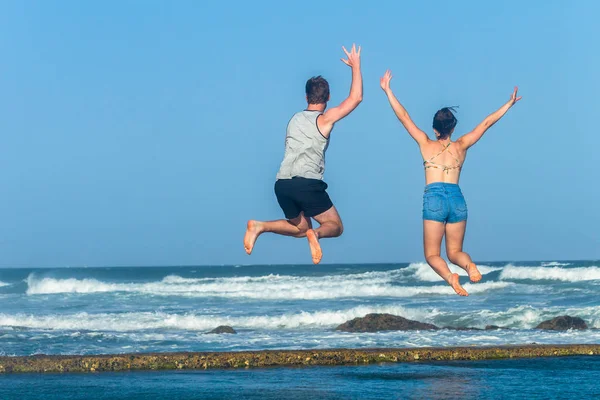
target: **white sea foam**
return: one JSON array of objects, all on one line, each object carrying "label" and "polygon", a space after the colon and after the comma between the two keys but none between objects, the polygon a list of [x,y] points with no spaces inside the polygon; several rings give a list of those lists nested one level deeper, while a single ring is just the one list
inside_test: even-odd
[{"label": "white sea foam", "polygon": [[573,265],[570,263],[565,263],[553,261],[551,262],[542,262],[541,265],[542,267],[555,266],[566,266]]},{"label": "white sea foam", "polygon": [[[346,348],[427,347],[505,345],[528,344],[535,342],[541,344],[600,343],[600,330],[570,331],[557,332],[534,330],[520,330],[470,331],[427,330],[418,332],[408,331],[394,331],[371,333],[347,333],[328,330],[311,329],[300,332],[294,330],[262,331],[241,332],[237,335],[205,335],[197,331],[163,330],[158,333],[143,331],[113,332],[98,332],[46,331],[44,337],[43,353],[37,344],[31,347],[34,353],[55,354],[87,354],[180,351],[231,351],[277,349]],[[0,348],[0,355],[14,356],[32,354],[31,350],[12,348],[9,355]],[[68,350],[65,351],[64,339],[69,340]],[[72,341],[72,335],[78,339]]]},{"label": "white sea foam", "polygon": [[[436,282],[441,280],[440,276],[426,263],[422,262],[412,263],[406,268],[407,272],[414,274],[415,278],[421,281],[430,282]],[[482,275],[488,274],[491,272],[500,270],[503,268],[497,267],[491,267],[483,265],[478,265],[477,267]],[[449,268],[453,273],[457,273],[462,276],[467,276],[467,272],[463,269],[458,266],[453,264],[449,264]]]},{"label": "white sea foam", "polygon": [[[323,276],[319,277],[305,277],[270,275],[257,277],[209,278],[196,279],[168,276],[160,281],[144,283],[109,283],[91,279],[73,279],[38,278],[32,274],[27,279],[27,295],[70,293],[127,292],[157,295],[172,296],[209,297],[264,299],[326,299],[364,297],[410,297],[419,295],[452,294],[452,290],[447,284],[431,286],[405,286],[394,284],[401,270],[382,272],[368,272],[360,274]],[[505,288],[513,284],[509,282],[487,282],[474,285],[467,284],[465,288],[472,293],[477,293]]]},{"label": "white sea foam", "polygon": [[474,313],[466,314],[456,319],[459,325],[467,325],[471,322],[475,323],[480,327],[487,325],[496,325],[506,327],[524,329],[531,329],[535,327],[544,320],[548,320],[561,315],[568,315],[584,319],[590,328],[600,328],[600,306],[580,307],[542,307],[540,308],[527,305],[523,305],[500,311],[482,310]]},{"label": "white sea foam", "polygon": [[362,317],[370,313],[387,313],[434,324],[441,327],[448,326],[476,327],[482,328],[488,325],[495,325],[517,329],[531,329],[536,327],[540,322],[561,315],[577,316],[583,318],[591,328],[600,328],[600,306],[591,307],[571,308],[554,307],[538,308],[530,306],[520,306],[500,311],[492,310],[481,310],[477,312],[455,312],[426,307],[420,308],[407,308],[400,305],[376,305],[372,306],[360,306],[343,310],[327,310],[270,315],[240,316],[206,315],[191,313],[182,314],[159,312],[102,313],[92,314],[87,313],[43,315],[19,314],[13,315],[0,313],[0,328],[16,327],[49,330],[112,332],[143,332],[153,334],[158,330],[191,331],[206,331],[220,325],[229,325],[237,329],[260,330],[285,330],[304,329],[331,330],[336,326],[354,318]]},{"label": "white sea foam", "polygon": [[312,312],[305,312],[266,316],[233,317],[229,316],[189,314],[173,314],[161,312],[137,312],[113,314],[104,313],[96,314],[81,313],[65,315],[48,315],[42,316],[22,314],[12,315],[0,314],[0,327],[21,327],[35,329],[113,331],[131,331],[165,329],[173,329],[199,331],[208,330],[220,325],[230,325],[237,329],[282,329],[305,328],[329,328],[334,327],[348,320],[371,313],[387,313],[404,316],[411,319],[421,319],[430,318],[438,314],[437,309],[407,309],[398,305],[386,306],[360,306],[345,310],[328,310]]},{"label": "white sea foam", "polygon": [[0,287],[7,286],[8,286],[11,284],[0,281]]},{"label": "white sea foam", "polygon": [[509,265],[504,267],[500,275],[500,280],[556,280],[568,282],[574,282],[596,280],[600,280],[600,268],[596,266],[572,268],[550,267],[518,267]]}]

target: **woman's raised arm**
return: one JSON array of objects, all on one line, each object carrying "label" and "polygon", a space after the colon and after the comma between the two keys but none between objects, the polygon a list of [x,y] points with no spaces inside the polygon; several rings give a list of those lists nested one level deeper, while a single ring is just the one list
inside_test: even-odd
[{"label": "woman's raised arm", "polygon": [[465,134],[456,141],[460,146],[466,149],[472,146],[478,141],[479,141],[485,132],[506,114],[507,111],[517,102],[523,97],[517,96],[518,92],[518,88],[516,86],[508,102],[504,104],[501,108],[488,116],[470,132]]},{"label": "woman's raised arm", "polygon": [[391,106],[397,117],[413,139],[420,145],[424,144],[429,139],[426,133],[417,127],[410,117],[406,110],[393,93],[390,86],[390,82],[392,78],[391,70],[387,70],[383,77],[380,80],[380,84],[386,95]]}]

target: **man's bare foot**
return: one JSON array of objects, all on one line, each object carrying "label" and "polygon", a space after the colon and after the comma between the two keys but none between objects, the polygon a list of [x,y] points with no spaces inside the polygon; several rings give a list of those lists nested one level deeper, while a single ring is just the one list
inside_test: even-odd
[{"label": "man's bare foot", "polygon": [[318,239],[317,235],[313,229],[309,229],[306,234],[310,248],[312,259],[314,264],[318,264],[322,258],[322,251]]},{"label": "man's bare foot", "polygon": [[468,296],[468,292],[460,285],[459,280],[459,275],[455,273],[452,273],[449,279],[449,283],[458,295],[463,296]]},{"label": "man's bare foot", "polygon": [[252,252],[255,243],[258,236],[262,233],[260,229],[261,227],[261,223],[257,221],[251,220],[247,224],[247,230],[245,234],[244,241],[244,247],[247,254],[250,255]]},{"label": "man's bare foot", "polygon": [[481,274],[477,268],[475,263],[472,262],[467,265],[466,269],[471,282],[478,282],[482,279],[482,275]]}]

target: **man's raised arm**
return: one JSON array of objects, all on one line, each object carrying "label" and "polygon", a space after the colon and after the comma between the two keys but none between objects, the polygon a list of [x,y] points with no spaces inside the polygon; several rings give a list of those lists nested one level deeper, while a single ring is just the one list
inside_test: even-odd
[{"label": "man's raised arm", "polygon": [[348,59],[340,59],[347,65],[351,67],[352,71],[352,82],[349,96],[338,106],[327,110],[318,120],[319,128],[324,136],[328,137],[335,123],[350,114],[360,103],[363,97],[363,91],[362,78],[360,66],[360,56],[361,48],[359,45],[358,51],[353,43],[350,53],[343,47],[342,47]]}]

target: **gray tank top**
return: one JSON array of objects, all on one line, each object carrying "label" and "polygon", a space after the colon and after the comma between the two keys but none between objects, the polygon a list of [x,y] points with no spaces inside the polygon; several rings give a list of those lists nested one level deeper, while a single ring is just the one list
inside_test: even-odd
[{"label": "gray tank top", "polygon": [[322,135],[317,126],[317,119],[322,113],[318,111],[308,111],[304,110],[295,114],[288,124],[285,145],[285,152],[284,157],[277,175],[277,179],[290,179],[294,177],[299,177],[323,180],[325,165],[325,153],[328,146],[329,140]]}]

